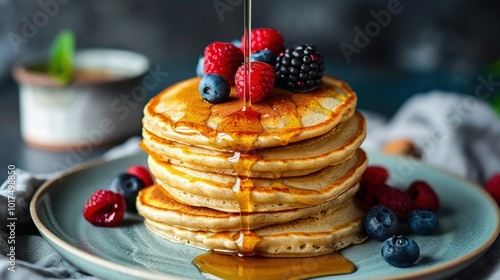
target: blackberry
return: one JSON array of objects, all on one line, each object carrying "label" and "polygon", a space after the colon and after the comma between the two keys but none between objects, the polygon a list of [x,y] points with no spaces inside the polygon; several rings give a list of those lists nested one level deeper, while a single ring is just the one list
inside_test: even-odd
[{"label": "blackberry", "polygon": [[311,91],[320,87],[324,69],[324,63],[321,55],[317,52],[317,48],[312,45],[306,44],[288,48],[277,57],[275,66],[276,76],[276,85],[285,89],[296,92],[306,92]]}]

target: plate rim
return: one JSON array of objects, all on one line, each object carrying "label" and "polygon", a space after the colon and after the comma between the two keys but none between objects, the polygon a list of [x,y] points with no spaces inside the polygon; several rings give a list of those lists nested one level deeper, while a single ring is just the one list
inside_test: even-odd
[{"label": "plate rim", "polygon": [[[460,257],[427,269],[423,271],[418,271],[412,272],[407,275],[397,276],[392,276],[388,278],[374,278],[371,280],[386,279],[414,279],[418,277],[428,277],[464,264],[471,260],[471,264],[484,255],[500,235],[500,207],[484,188],[478,184],[468,179],[442,167],[427,163],[426,163],[421,160],[406,156],[397,156],[384,154],[379,152],[367,151],[368,155],[375,155],[386,158],[399,159],[404,159],[417,162],[419,166],[426,168],[433,169],[448,176],[464,182],[476,191],[480,192],[494,211],[496,218],[494,227],[495,229],[489,237],[477,248]],[[370,165],[370,156],[368,156],[368,166]],[[464,267],[458,271],[465,269],[467,267]]]},{"label": "plate rim", "polygon": [[[55,177],[43,183],[34,194],[30,202],[30,214],[33,221],[40,233],[44,238],[50,244],[53,249],[61,255],[58,248],[54,248],[51,243],[55,243],[58,246],[64,249],[70,254],[76,257],[81,258],[90,263],[100,266],[104,265],[107,269],[111,269],[118,273],[126,273],[128,275],[139,278],[148,279],[176,279],[183,280],[187,278],[177,277],[179,276],[156,273],[140,268],[131,268],[128,266],[111,261],[84,251],[73,245],[68,243],[47,228],[40,219],[37,212],[37,205],[40,198],[51,186],[63,177],[106,163],[122,159],[131,157],[139,156],[142,152],[136,152],[122,157],[114,158],[106,158],[104,155],[87,161],[66,170]],[[78,267],[78,265],[71,263]]]},{"label": "plate rim", "polygon": [[[46,181],[40,186],[31,199],[29,208],[32,220],[42,236],[50,244],[53,249],[61,255],[58,248],[54,248],[53,243],[55,244],[74,257],[80,258],[88,262],[113,271],[134,277],[152,279],[187,279],[174,275],[154,272],[139,268],[132,268],[128,266],[108,260],[84,251],[73,245],[68,243],[51,231],[42,222],[37,212],[37,205],[42,195],[55,183],[62,178],[81,171],[110,162],[140,156],[144,151],[139,151],[125,156],[114,158],[108,158],[105,156],[100,156],[77,165],[62,172],[55,177]],[[418,162],[419,166],[432,169],[461,181],[481,194],[489,203],[496,217],[495,225],[495,229],[482,244],[475,249],[460,257],[425,269],[406,273],[402,275],[391,275],[381,278],[376,277],[371,279],[415,279],[423,277],[430,277],[452,269],[469,262],[473,263],[484,254],[488,250],[498,237],[500,233],[500,208],[489,194],[478,184],[470,180],[443,168],[426,163],[420,160],[409,159]],[[390,158],[394,160],[403,158],[410,159],[406,157],[387,155],[379,152],[367,151],[368,159],[368,165],[370,165],[370,155],[385,158]]]}]

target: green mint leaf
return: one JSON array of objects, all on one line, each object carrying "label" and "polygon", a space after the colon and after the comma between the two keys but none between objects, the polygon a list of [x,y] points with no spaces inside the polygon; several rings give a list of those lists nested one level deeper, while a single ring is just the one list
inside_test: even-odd
[{"label": "green mint leaf", "polygon": [[75,48],[75,40],[74,36],[72,32],[68,30],[63,30],[57,35],[52,44],[51,49],[49,67],[49,74],[64,84],[68,83],[72,80],[74,71],[73,66],[73,59]]},{"label": "green mint leaf", "polygon": [[490,103],[492,107],[499,117],[500,117],[500,93],[496,93],[493,97]]},{"label": "green mint leaf", "polygon": [[491,70],[492,74],[496,77],[500,77],[500,59],[496,60],[491,66]]}]

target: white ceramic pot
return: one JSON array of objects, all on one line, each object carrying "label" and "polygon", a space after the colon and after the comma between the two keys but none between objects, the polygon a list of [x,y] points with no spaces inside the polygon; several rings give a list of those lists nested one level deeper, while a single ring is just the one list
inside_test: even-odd
[{"label": "white ceramic pot", "polygon": [[75,80],[67,85],[62,85],[49,76],[28,70],[29,66],[42,62],[39,56],[27,57],[13,68],[13,76],[18,81],[20,93],[20,121],[22,138],[30,145],[53,149],[60,149],[102,146],[121,141],[132,135],[140,133],[141,129],[142,110],[147,101],[147,91],[143,84],[145,75],[149,68],[148,59],[143,55],[129,51],[101,49],[77,50],[74,57],[75,71]]}]

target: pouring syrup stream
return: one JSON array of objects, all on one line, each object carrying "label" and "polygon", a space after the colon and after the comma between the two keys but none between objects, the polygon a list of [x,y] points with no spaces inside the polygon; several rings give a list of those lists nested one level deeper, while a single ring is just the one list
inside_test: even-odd
[{"label": "pouring syrup stream", "polygon": [[[252,183],[246,176],[253,162],[241,158],[241,152],[236,150],[233,156],[228,159],[236,169],[237,176],[233,191],[240,206],[240,231],[233,235],[234,242],[239,249],[235,251],[229,250],[213,249],[211,253],[202,254],[196,257],[192,262],[205,277],[244,279],[254,278],[263,279],[302,279],[320,276],[344,274],[353,272],[357,269],[354,264],[337,253],[318,257],[300,258],[267,258],[255,257],[254,247],[262,238],[250,230],[250,219],[249,214],[253,209],[253,204],[251,199],[252,191]],[[242,109],[229,115],[230,119],[244,122],[243,128],[236,124],[233,129],[238,129],[257,131],[263,129],[258,120],[261,114],[253,110],[250,96],[251,86],[251,68],[250,64],[251,56],[251,12],[252,0],[244,0],[244,34],[242,42],[244,49],[244,89]],[[250,147],[255,139],[237,139],[243,142],[240,147]],[[223,122],[220,127],[232,127]]]},{"label": "pouring syrup stream", "polygon": [[250,70],[251,48],[251,7],[252,3],[251,0],[244,0],[244,34],[243,38],[244,52],[244,78],[245,82],[244,87],[244,93],[243,106],[242,111],[246,111],[247,107],[251,108],[252,104],[251,105],[250,90]]},{"label": "pouring syrup stream", "polygon": [[[240,207],[240,232],[235,234],[233,238],[238,248],[236,254],[240,257],[246,257],[255,255],[254,248],[255,246],[262,238],[250,230],[250,221],[248,213],[252,211],[251,202],[251,185],[248,178],[241,178],[240,176],[247,175],[249,167],[239,156],[238,160],[233,164],[237,172],[236,185],[232,188]],[[241,112],[244,116],[245,130],[247,130],[249,114],[253,113],[252,105],[250,96],[251,86],[251,67],[250,63],[251,55],[251,0],[244,0],[244,34],[242,43],[244,47],[244,97]],[[235,151],[235,155],[240,153]],[[239,139],[240,141],[245,139]]]}]

